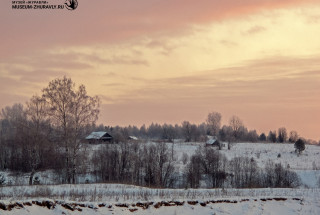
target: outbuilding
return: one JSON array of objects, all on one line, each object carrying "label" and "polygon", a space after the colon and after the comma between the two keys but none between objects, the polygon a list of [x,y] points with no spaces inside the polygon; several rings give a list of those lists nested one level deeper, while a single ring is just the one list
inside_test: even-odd
[{"label": "outbuilding", "polygon": [[87,141],[91,144],[100,143],[104,143],[111,142],[113,138],[112,137],[111,135],[106,132],[102,131],[98,131],[100,132],[93,132],[89,135],[86,138]]},{"label": "outbuilding", "polygon": [[219,150],[221,150],[224,146],[225,148],[225,144],[214,138],[210,139],[206,142],[206,147],[218,147]]}]

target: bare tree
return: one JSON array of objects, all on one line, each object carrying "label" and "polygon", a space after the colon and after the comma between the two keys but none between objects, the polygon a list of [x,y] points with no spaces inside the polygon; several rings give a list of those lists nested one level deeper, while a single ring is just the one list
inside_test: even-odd
[{"label": "bare tree", "polygon": [[269,141],[273,143],[274,143],[278,140],[277,139],[276,131],[270,131],[268,135],[268,139],[267,137],[268,141]]},{"label": "bare tree", "polygon": [[222,118],[220,113],[216,112],[212,112],[208,114],[206,121],[210,132],[213,136],[217,136],[219,132],[221,125],[221,118]]},{"label": "bare tree", "polygon": [[298,131],[291,130],[293,131],[290,131],[289,137],[289,141],[290,143],[294,143],[298,140],[299,136],[297,132]]},{"label": "bare tree", "polygon": [[201,153],[195,153],[195,154],[191,156],[190,160],[187,165],[185,169],[185,172],[187,180],[187,184],[192,188],[198,188],[200,184],[202,169],[201,165],[202,161],[202,157]]},{"label": "bare tree", "polygon": [[252,130],[248,132],[247,136],[247,140],[254,143],[255,142],[257,142],[259,138],[257,133],[256,130]]},{"label": "bare tree", "polygon": [[26,144],[26,140],[25,136],[28,132],[26,128],[27,128],[27,123],[26,114],[24,108],[22,104],[14,104],[12,107],[8,106],[1,110],[2,126],[2,130],[4,131],[1,138],[2,152],[4,153],[1,153],[4,158],[1,158],[1,160],[4,159],[4,166],[12,170],[27,171],[29,170],[29,164],[30,158],[27,148],[30,144]]},{"label": "bare tree", "polygon": [[176,136],[175,130],[173,126],[172,125],[164,124],[162,127],[162,139],[166,140],[170,142],[175,142],[173,141]]},{"label": "bare tree", "polygon": [[234,137],[232,128],[229,126],[224,125],[220,131],[219,130],[219,135],[222,141],[227,141],[228,143],[228,148],[230,151],[232,144],[233,140],[234,142]]},{"label": "bare tree", "polygon": [[233,135],[235,140],[239,140],[242,129],[243,131],[244,125],[242,121],[239,117],[235,116],[232,116],[229,121],[229,125],[231,128],[233,132]]},{"label": "bare tree", "polygon": [[185,139],[185,142],[190,142],[192,137],[192,132],[191,125],[189,121],[183,121],[182,125],[182,129],[183,135]]},{"label": "bare tree", "polygon": [[78,154],[83,136],[83,130],[86,125],[93,123],[97,120],[99,111],[99,99],[96,95],[95,97],[88,96],[84,85],[80,85],[78,89],[75,88],[75,83],[70,78],[64,77],[61,79],[57,78],[49,83],[48,87],[43,89],[43,97],[46,101],[49,108],[49,115],[52,121],[60,131],[60,138],[63,144],[65,151],[65,160],[66,178],[68,183],[75,182],[76,163],[75,160]]},{"label": "bare tree", "polygon": [[278,139],[280,143],[283,143],[287,141],[287,131],[285,127],[282,127],[278,129]]},{"label": "bare tree", "polygon": [[215,150],[211,148],[209,149],[204,149],[204,148],[201,150],[202,154],[202,164],[203,172],[208,176],[210,187],[215,188],[219,187],[223,187],[223,185],[227,177],[226,169],[227,167],[227,158],[222,154]]},{"label": "bare tree", "polygon": [[158,186],[165,187],[172,185],[171,180],[170,180],[174,171],[174,166],[173,155],[170,155],[170,152],[173,153],[175,152],[170,150],[169,149],[166,143],[158,143],[156,146],[156,152],[154,155],[156,159],[156,182]]},{"label": "bare tree", "polygon": [[258,181],[258,167],[256,162],[252,157],[251,159],[247,157],[235,157],[230,161],[229,168],[232,172],[233,173],[231,181],[231,183],[233,187],[240,188],[251,188],[255,186],[258,186],[259,182]]},{"label": "bare tree", "polygon": [[48,132],[50,125],[47,116],[48,111],[47,110],[47,106],[44,98],[37,96],[33,96],[30,100],[26,105],[26,112],[29,123],[28,124],[28,137],[31,141],[31,145],[29,149],[30,150],[30,154],[32,158],[30,162],[31,168],[31,172],[29,180],[29,184],[32,185],[33,181],[33,177],[39,167],[41,163],[41,153],[46,144],[48,144]]}]

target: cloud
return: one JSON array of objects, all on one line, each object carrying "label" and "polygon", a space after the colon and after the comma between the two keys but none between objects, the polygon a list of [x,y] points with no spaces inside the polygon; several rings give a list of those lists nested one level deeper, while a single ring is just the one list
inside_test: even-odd
[{"label": "cloud", "polygon": [[9,59],[1,59],[0,64],[12,66],[13,65],[17,66],[17,65],[30,67],[37,69],[43,69],[45,70],[49,68],[52,69],[62,69],[66,70],[73,69],[79,70],[93,68],[90,64],[82,60],[82,55],[77,53],[53,53],[46,51],[40,51],[27,55],[18,55]]},{"label": "cloud", "polygon": [[111,65],[139,65],[148,66],[149,64],[147,60],[142,59],[124,55],[114,55],[108,58],[103,58],[95,54],[82,54],[82,58],[90,62],[95,62],[100,64]]},{"label": "cloud", "polygon": [[262,32],[266,30],[266,28],[262,26],[254,26],[252,27],[246,31],[245,32],[244,34],[246,35],[250,35],[255,34]]},{"label": "cloud", "polygon": [[118,102],[136,100],[152,102],[158,101],[167,102],[173,101],[188,102],[192,101],[200,104],[208,100],[213,101],[215,97],[221,103],[227,102],[234,103],[243,101],[247,101],[251,103],[266,103],[273,104],[274,100],[279,98],[283,101],[293,101],[297,102],[301,99],[313,98],[314,92],[319,93],[320,79],[320,70],[318,69],[320,65],[320,56],[315,56],[308,58],[300,58],[275,56],[271,58],[261,59],[244,62],[242,66],[224,68],[199,72],[193,75],[170,78],[147,79],[139,78],[139,80],[133,80],[143,84],[136,90],[131,89],[127,93],[117,96]]},{"label": "cloud", "polygon": [[57,77],[61,77],[68,74],[66,72],[54,70],[46,69],[26,70],[19,68],[13,68],[8,70],[9,74],[10,72],[10,76],[17,77],[20,82],[20,84],[24,82],[29,82],[33,83],[46,82],[53,78]]},{"label": "cloud", "polygon": [[170,78],[149,80],[145,78],[144,83],[139,89],[131,90],[112,98],[111,102],[104,103],[100,121],[113,125],[146,124],[153,122],[166,123],[177,123],[187,120],[197,123],[203,122],[208,112],[213,110],[221,112],[225,121],[233,114],[239,115],[245,122],[248,127],[258,129],[259,132],[272,130],[285,125],[288,130],[298,130],[301,135],[318,139],[316,126],[320,118],[319,114],[320,102],[318,98],[320,94],[320,83],[319,56],[313,56],[309,58],[287,58],[279,56],[275,56],[270,58],[248,61],[241,66],[217,69],[199,72],[193,75]]},{"label": "cloud", "polygon": [[177,47],[177,45],[169,44],[168,41],[164,40],[150,40],[146,45],[147,48],[155,49],[159,49],[161,50],[160,53],[164,55],[170,55]]},{"label": "cloud", "polygon": [[246,0],[242,1],[228,0],[224,1],[214,0],[205,0],[200,3],[196,3],[192,0],[174,0],[170,1],[146,0],[133,1],[129,0],[119,1],[107,0],[93,3],[89,1],[82,1],[79,7],[71,13],[67,10],[50,13],[40,10],[31,11],[25,10],[11,10],[10,1],[1,1],[0,14],[1,21],[0,25],[2,32],[0,35],[0,39],[2,46],[0,54],[0,58],[5,58],[16,55],[17,53],[24,54],[34,50],[47,49],[58,46],[62,48],[73,46],[80,46],[106,44],[116,43],[138,37],[143,37],[160,33],[163,34],[170,34],[174,32],[180,34],[183,30],[199,24],[204,24],[209,22],[251,14],[263,10],[288,7],[294,5],[305,4],[318,1],[312,0],[306,0],[302,2],[298,0],[262,0],[258,1]]}]

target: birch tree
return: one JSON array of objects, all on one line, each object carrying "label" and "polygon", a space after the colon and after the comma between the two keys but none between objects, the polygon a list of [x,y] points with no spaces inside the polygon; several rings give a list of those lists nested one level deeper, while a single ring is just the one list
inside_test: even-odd
[{"label": "birch tree", "polygon": [[222,117],[220,113],[216,112],[212,112],[208,114],[207,119],[206,121],[210,132],[213,136],[217,136],[219,132],[221,125],[221,119]]},{"label": "birch tree", "polygon": [[66,179],[68,183],[75,183],[76,165],[76,161],[80,148],[83,137],[83,131],[87,125],[95,122],[98,118],[100,99],[96,96],[92,97],[88,96],[84,85],[80,85],[78,89],[76,89],[75,84],[70,78],[65,77],[61,78],[58,78],[50,82],[48,86],[43,89],[43,96],[49,108],[48,114],[58,131],[60,140],[64,149],[65,157],[65,167]]}]

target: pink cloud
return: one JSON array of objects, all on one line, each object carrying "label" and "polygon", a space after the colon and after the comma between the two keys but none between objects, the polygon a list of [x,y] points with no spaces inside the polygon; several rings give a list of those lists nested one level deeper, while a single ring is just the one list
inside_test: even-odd
[{"label": "pink cloud", "polygon": [[116,1],[110,0],[95,2],[81,0],[76,10],[71,12],[66,10],[60,11],[35,10],[31,11],[27,10],[11,10],[11,1],[1,1],[0,14],[0,25],[1,29],[0,40],[2,45],[0,53],[0,57],[6,57],[20,53],[27,53],[39,48],[61,47],[61,48],[72,45],[81,45],[107,43],[112,43],[142,36],[151,35],[154,33],[180,33],[189,26],[195,24],[201,24],[214,21],[257,12],[261,10],[285,7],[300,4],[304,4],[317,1],[313,0],[298,1],[300,0],[262,0],[258,1],[254,0],[228,0],[224,1],[216,0],[204,0],[200,2],[196,2],[193,0],[173,0],[169,1],[151,0],[141,0],[137,1],[127,0]]}]

